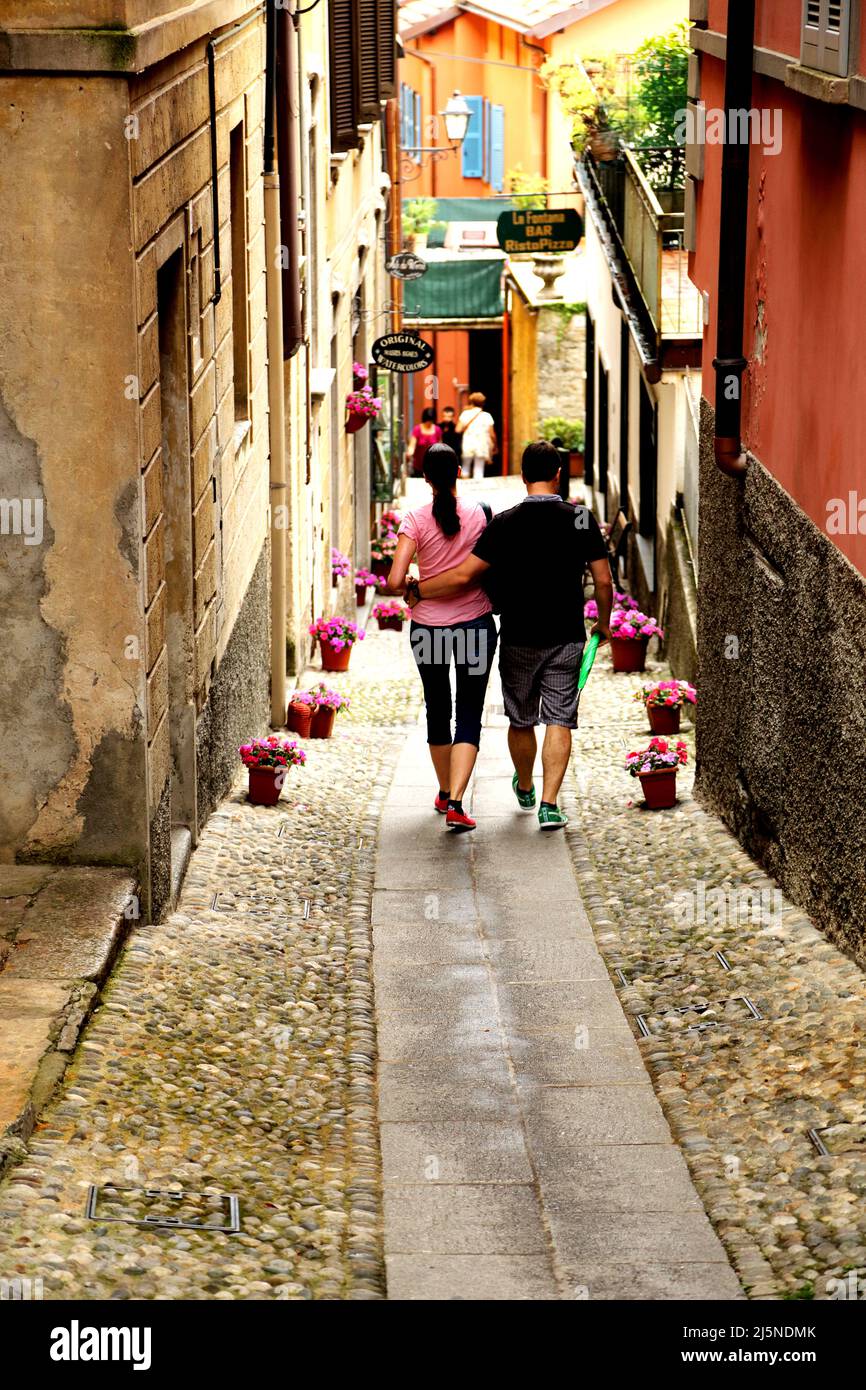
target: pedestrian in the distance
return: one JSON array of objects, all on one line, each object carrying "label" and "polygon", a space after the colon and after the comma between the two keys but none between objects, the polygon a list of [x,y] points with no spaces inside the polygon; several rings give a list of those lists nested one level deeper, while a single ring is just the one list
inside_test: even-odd
[{"label": "pedestrian in the distance", "polygon": [[454,406],[444,406],[442,410],[441,418],[439,422],[442,438],[441,442],[453,449],[459,461],[462,451],[462,440],[457,428]]},{"label": "pedestrian in the distance", "polygon": [[462,439],[463,476],[484,479],[486,466],[492,459],[498,448],[493,417],[485,410],[486,398],[482,392],[474,392],[469,395],[467,408],[461,412],[456,428]]},{"label": "pedestrian in the distance", "polygon": [[[438,781],[434,810],[445,815],[448,830],[473,831],[477,823],[464,812],[462,800],[476,761],[480,740],[484,700],[498,637],[490,601],[480,583],[464,585],[454,596],[434,599],[416,605],[409,634],[424,691],[429,751]],[[482,506],[457,498],[458,461],[452,449],[440,443],[425,451],[424,476],[433,493],[431,502],[408,512],[402,522],[386,588],[392,594],[404,593],[408,566],[416,555],[421,578],[426,579],[463,562],[471,552],[488,522]],[[456,676],[455,726],[452,737],[452,697],[450,675],[452,661]]]},{"label": "pedestrian in the distance", "polygon": [[425,455],[430,447],[442,441],[442,433],[435,420],[435,412],[431,407],[427,407],[422,410],[421,422],[413,428],[407,448],[407,456],[413,476],[422,476]]},{"label": "pedestrian in the distance", "polygon": [[521,465],[528,495],[522,503],[494,517],[479,536],[471,554],[455,568],[421,580],[406,592],[410,605],[459,596],[468,585],[474,589],[490,569],[500,611],[500,669],[506,715],[509,720],[508,745],[514,767],[512,787],[520,809],[531,810],[537,805],[533,774],[537,748],[535,727],[540,723],[546,726],[542,751],[543,787],[538,819],[541,830],[561,829],[568,821],[558,807],[558,796],[571,753],[571,732],[577,725],[579,667],[586,638],[583,617],[583,577],[588,566],[595,586],[598,620],[591,631],[608,640],[613,589],[606,547],[599,526],[587,507],[567,505],[558,494],[560,462],[556,448],[546,440],[527,445]]}]

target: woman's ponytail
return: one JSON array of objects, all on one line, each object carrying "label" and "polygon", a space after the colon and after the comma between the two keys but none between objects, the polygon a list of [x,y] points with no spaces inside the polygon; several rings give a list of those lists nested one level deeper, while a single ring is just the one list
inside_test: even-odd
[{"label": "woman's ponytail", "polygon": [[459,472],[459,462],[453,448],[443,443],[437,443],[426,451],[423,463],[423,474],[434,490],[432,513],[437,524],[445,536],[452,537],[459,532],[461,524],[457,509],[457,501],[453,491]]}]

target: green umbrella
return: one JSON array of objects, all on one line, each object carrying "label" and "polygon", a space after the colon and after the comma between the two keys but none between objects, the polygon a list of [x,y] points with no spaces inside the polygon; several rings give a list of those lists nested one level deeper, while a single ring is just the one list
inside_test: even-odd
[{"label": "green umbrella", "polygon": [[582,691],[589,677],[600,642],[599,634],[593,634],[589,639],[585,647],[579,675],[578,690]]}]

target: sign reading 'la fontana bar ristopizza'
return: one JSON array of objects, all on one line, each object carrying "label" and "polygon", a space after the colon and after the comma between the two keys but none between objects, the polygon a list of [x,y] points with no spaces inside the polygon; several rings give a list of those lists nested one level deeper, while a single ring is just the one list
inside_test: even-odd
[{"label": "sign reading 'la fontana bar ristopizza'", "polygon": [[530,210],[503,212],[497,220],[497,235],[500,248],[510,254],[560,253],[573,250],[579,244],[583,231],[582,219],[574,208],[560,209]]},{"label": "sign reading 'la fontana bar ristopizza'", "polygon": [[432,346],[416,334],[405,332],[384,335],[373,343],[371,351],[374,362],[385,370],[400,373],[413,373],[430,366],[435,358]]}]

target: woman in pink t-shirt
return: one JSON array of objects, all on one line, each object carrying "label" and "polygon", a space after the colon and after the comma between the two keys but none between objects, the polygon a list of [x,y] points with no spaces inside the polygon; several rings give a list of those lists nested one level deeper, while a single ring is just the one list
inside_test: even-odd
[{"label": "woman in pink t-shirt", "polygon": [[[422,601],[414,607],[410,641],[424,690],[427,718],[428,745],[439,785],[434,810],[446,816],[447,828],[457,831],[474,830],[476,822],[463,812],[462,799],[477,758],[485,695],[498,637],[490,601],[481,585],[473,585],[450,597]],[[458,565],[469,555],[488,521],[482,506],[457,499],[456,486],[460,463],[451,447],[437,443],[424,454],[424,476],[433,491],[433,501],[408,513],[401,524],[387,587],[390,593],[403,593],[408,567],[416,555],[421,582]],[[456,675],[456,720],[452,739],[452,700],[450,674],[452,660]]]}]

